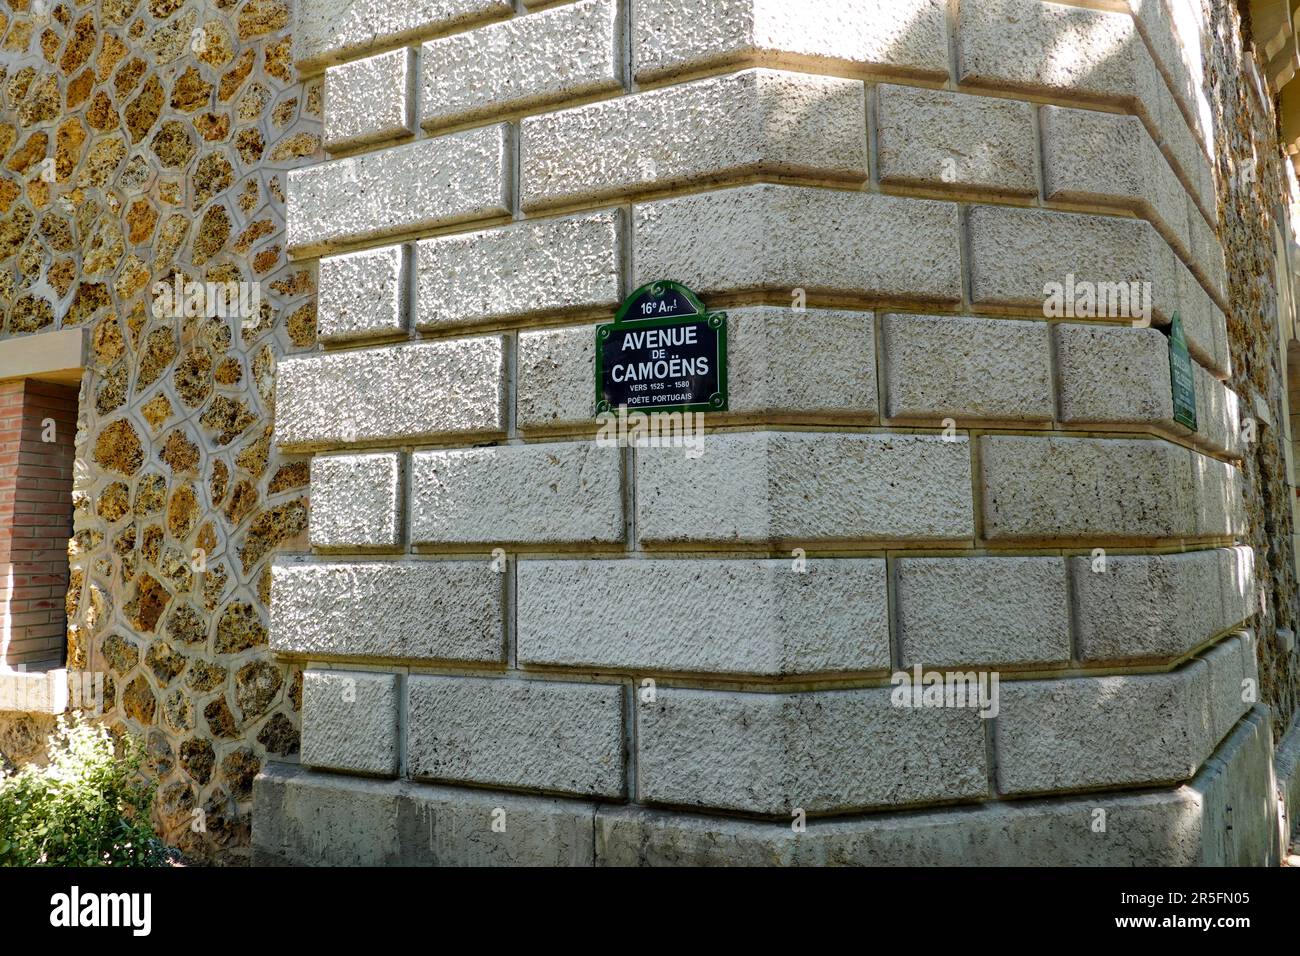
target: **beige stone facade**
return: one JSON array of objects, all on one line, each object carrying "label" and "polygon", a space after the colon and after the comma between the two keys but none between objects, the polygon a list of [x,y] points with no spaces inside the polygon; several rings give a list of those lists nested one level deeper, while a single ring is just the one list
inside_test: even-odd
[{"label": "beige stone facade", "polygon": [[[272,863],[1058,863],[1179,865],[1276,862],[1294,804],[1298,693],[1288,374],[1291,226],[1272,95],[1236,3],[1205,0],[580,0],[562,1],[246,0],[216,9],[141,1],[140,8],[56,6],[7,14],[0,258],[7,343],[50,328],[90,330],[77,439],[67,667],[107,673],[106,710],[149,742],[167,837],[198,856]],[[686,447],[610,447],[592,408],[595,329],[640,285],[677,280],[727,314],[729,402]],[[233,279],[261,297],[254,315],[177,316],[173,291]],[[971,674],[994,696],[976,707],[899,688],[903,676]],[[1178,420],[1168,334],[1179,315],[1192,361],[1196,428]]]}]

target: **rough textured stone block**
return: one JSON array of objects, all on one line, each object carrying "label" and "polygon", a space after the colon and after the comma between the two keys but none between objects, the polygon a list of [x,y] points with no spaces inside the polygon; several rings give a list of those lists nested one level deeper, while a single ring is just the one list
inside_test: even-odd
[{"label": "rough textured stone block", "polygon": [[905,668],[917,664],[932,667],[971,665],[1065,663],[1071,658],[1070,625],[1065,566],[1059,557],[996,557],[918,558],[903,557],[895,563],[896,603],[901,661]]},{"label": "rough textured stone block", "polygon": [[1247,654],[1254,655],[1253,643],[1241,635],[1232,635],[1218,643],[1201,655],[1201,659],[1210,667],[1210,739],[1216,744],[1228,734],[1259,695],[1258,681],[1247,685]]},{"label": "rough textured stone block", "polygon": [[877,146],[880,179],[883,183],[985,191],[1003,195],[1036,196],[1038,192],[1034,130],[1035,107],[1026,102],[947,91],[883,84],[876,88]]},{"label": "rough textured stone block", "polygon": [[1155,539],[1188,536],[1194,533],[1193,485],[1188,450],[1161,440],[1145,440],[1010,436],[981,436],[980,453],[983,475],[983,518],[985,535],[993,540],[1085,538]]},{"label": "rough textured stone block", "polygon": [[1254,575],[1255,557],[1253,549],[1247,546],[1237,546],[1232,548],[1220,549],[1216,552],[1220,563],[1219,578],[1222,585],[1222,597],[1225,619],[1233,624],[1245,621],[1261,609]]},{"label": "rough textured stone block", "polygon": [[[1162,262],[1158,269],[1166,274],[1171,274],[1176,292],[1176,306],[1180,311],[1191,354],[1219,377],[1227,378],[1230,373],[1231,361],[1228,353],[1226,319],[1198,281],[1186,267],[1178,261],[1169,248],[1161,242],[1155,248],[1156,258]],[[1161,300],[1156,298],[1157,313],[1161,307]]]},{"label": "rough textured stone block", "polygon": [[1240,469],[1232,464],[1191,452],[1193,491],[1194,528],[1197,536],[1238,537],[1244,534],[1246,525],[1243,479]]},{"label": "rough textured stone block", "polygon": [[288,173],[287,238],[290,253],[299,256],[324,251],[340,244],[507,214],[509,210],[508,128],[500,124],[292,170]]},{"label": "rough textured stone block", "polygon": [[881,319],[887,377],[886,396],[888,417],[921,420],[934,424],[950,416],[960,425],[971,419],[1008,419],[1018,421],[1051,421],[1054,411],[1047,323],[1022,321],[890,313]]},{"label": "rough textured stone block", "polygon": [[621,449],[599,446],[592,442],[572,442],[415,453],[412,457],[410,536],[413,544],[499,545],[509,543],[611,543],[623,540],[624,528],[621,483]]},{"label": "rough textured stone block", "polygon": [[948,69],[946,6],[944,0],[821,0],[814,4],[793,4],[786,0],[641,0],[632,24],[636,76],[639,80],[728,63],[747,62],[765,65],[785,63],[804,67],[947,77]]},{"label": "rough textured stone block", "polygon": [[[1110,311],[1127,311],[1132,314],[1103,316],[1114,319],[1135,318],[1131,295],[1130,283],[1150,282],[1151,304],[1162,320],[1178,307],[1175,261],[1171,251],[1145,221],[1107,216],[1094,216],[1035,209],[975,205],[969,212],[972,301],[980,305],[1027,308],[1044,315],[1049,283],[1069,289],[1071,275],[1075,289],[1087,287],[1105,295]],[[1095,312],[1086,316],[1077,311],[1053,318],[1100,317]],[[1168,258],[1158,260],[1153,254],[1159,242]],[[1076,293],[1075,308],[1081,305]]]},{"label": "rough textured stone block", "polygon": [[[872,313],[810,309],[802,312],[780,307],[761,306],[728,310],[728,372],[729,412],[712,414],[711,419],[723,414],[764,416],[774,420],[791,416],[851,416],[858,421],[878,414]],[[584,326],[521,332],[519,336],[517,422],[523,431],[594,424],[591,385],[594,373],[594,326]]]},{"label": "rough textured stone block", "polygon": [[278,367],[276,405],[276,442],[282,446],[314,446],[417,439],[453,433],[499,433],[504,430],[503,399],[503,342],[500,335],[283,359]]},{"label": "rough textured stone block", "polygon": [[1175,782],[1191,778],[1213,749],[1210,724],[1209,667],[1197,660],[1174,673],[1001,683],[1001,708],[995,733],[998,791],[1010,795]]},{"label": "rough textured stone block", "polygon": [[325,563],[283,562],[273,565],[270,640],[272,651],[316,659],[334,657],[391,658],[418,660],[500,661],[504,660],[504,578],[486,559],[473,561],[428,561]]},{"label": "rough textured stone block", "polygon": [[426,42],[421,49],[422,123],[427,129],[453,122],[475,120],[516,109],[535,108],[560,100],[621,88],[623,43],[619,1],[615,0],[583,0],[544,12],[518,17]]},{"label": "rough textured stone block", "polygon": [[861,181],[867,176],[867,146],[864,123],[864,91],[860,81],[766,70],[753,70],[596,103],[523,120],[521,127],[521,201],[526,210],[575,202],[594,202],[651,188],[659,189],[756,174],[807,175]]},{"label": "rough textured stone block", "polygon": [[1191,250],[1191,264],[1199,270],[1200,277],[1209,284],[1211,292],[1217,294],[1219,300],[1227,301],[1227,277],[1224,251],[1217,234],[1217,227],[1210,227],[1189,195],[1186,199],[1187,217]]},{"label": "rough textured stone block", "polygon": [[648,561],[521,561],[518,568],[517,643],[520,662],[659,671],[779,675],[888,669],[890,662],[884,561],[879,559],[810,560],[800,570],[789,560],[684,560]]},{"label": "rough textured stone block", "polygon": [[795,289],[879,297],[958,302],[961,295],[959,228],[956,204],[857,192],[760,184],[637,205],[634,211],[634,285],[671,275],[699,293],[776,289],[788,296]]},{"label": "rough textured stone block", "polygon": [[403,246],[391,246],[321,259],[319,267],[317,310],[317,335],[324,342],[402,334],[405,330],[407,302]]},{"label": "rough textured stone block", "polygon": [[394,777],[398,768],[398,708],[397,675],[355,671],[325,671],[308,669],[303,672],[303,715],[301,760],[308,766]]},{"label": "rough textured stone block", "polygon": [[799,807],[810,813],[977,798],[988,793],[983,722],[975,709],[942,708],[914,709],[892,706],[889,688],[793,694],[726,693],[660,687],[653,702],[636,702],[638,796],[645,802],[710,807],[787,816]]},{"label": "rough textured stone block", "polygon": [[960,12],[960,80],[965,84],[1120,105],[1143,116],[1149,126],[1159,132],[1160,145],[1207,213],[1214,210],[1213,177],[1205,157],[1127,12],[1102,11],[1040,0],[985,0],[964,5]]},{"label": "rough textured stone block", "polygon": [[1209,221],[1216,222],[1214,175],[1206,153],[1196,135],[1192,131],[1147,50],[1140,44],[1134,44],[1135,91],[1131,109],[1139,114],[1155,132],[1159,145],[1200,209]]},{"label": "rough textured stone block", "polygon": [[594,400],[591,387],[594,375],[595,325],[520,332],[518,336],[516,419],[520,430],[530,431],[554,427],[576,426],[594,422]]},{"label": "rough textured stone block", "polygon": [[[1237,632],[1237,636],[1242,643],[1242,654],[1243,680],[1253,680],[1257,690],[1259,685],[1259,670],[1258,643],[1255,631],[1248,629]],[[1281,639],[1286,639],[1284,634]]]},{"label": "rough textured stone block", "polygon": [[325,77],[325,112],[324,145],[327,150],[336,151],[410,135],[414,132],[413,111],[414,53],[408,49],[399,49],[327,69]]},{"label": "rough textured stone block", "polygon": [[960,5],[958,33],[961,82],[1042,93],[1122,102],[1132,95],[1134,87],[1134,46],[1142,46],[1129,14],[1106,12],[1038,0],[978,0]]},{"label": "rough textured stone block", "polygon": [[372,0],[313,0],[295,11],[297,20],[294,35],[294,59],[302,68],[359,56],[380,46],[392,46],[429,33],[454,29],[487,18],[509,16],[514,10],[511,0],[419,0],[398,4]]},{"label": "rough textured stone block", "polygon": [[424,329],[566,310],[589,310],[615,306],[621,299],[620,273],[622,260],[621,211],[613,210],[568,218],[541,220],[478,232],[427,239],[417,244],[417,277],[414,323]]},{"label": "rough textured stone block", "polygon": [[612,797],[624,795],[623,688],[619,685],[589,684],[413,675],[408,680],[407,752],[410,775],[421,778]]},{"label": "rough textured stone block", "polygon": [[1192,439],[1218,453],[1238,457],[1243,453],[1243,440],[1240,405],[1238,395],[1198,365],[1193,365],[1198,429]]},{"label": "rough textured stone block", "polygon": [[1093,557],[1069,558],[1073,587],[1075,626],[1080,660],[1087,661],[1110,660],[1176,659],[1196,648],[1211,636],[1239,623],[1244,618],[1224,604],[1223,591],[1230,579],[1229,551],[1209,550],[1177,554],[1155,555],[1105,555],[1103,561]]},{"label": "rough textured stone block", "polygon": [[379,781],[317,773],[289,765],[269,763],[253,784],[257,809],[253,824],[254,865],[411,866],[591,866],[594,857],[593,834],[594,803],[394,781]]},{"label": "rough textured stone block", "polygon": [[1184,0],[1175,0],[1171,6],[1181,8],[1174,17],[1168,0],[1127,0],[1135,18],[1135,24],[1150,46],[1155,65],[1166,78],[1175,97],[1196,122],[1193,129],[1201,143],[1206,139],[1205,130],[1210,128],[1210,108],[1206,94],[1200,84],[1205,80],[1201,50],[1209,32],[1209,24],[1193,12]]},{"label": "rough textured stone block", "polygon": [[1185,434],[1186,429],[1174,422],[1168,338],[1156,329],[1077,324],[1058,324],[1054,327],[1061,421],[1076,423],[1151,423]]},{"label": "rough textured stone block", "polygon": [[770,307],[728,309],[728,371],[729,411],[735,414],[785,416],[817,415],[851,416],[858,421],[878,414],[874,336],[871,312]]},{"label": "rough textured stone block", "polygon": [[637,530],[642,544],[838,541],[869,539],[966,539],[973,533],[969,445],[964,437],[948,440],[935,436],[774,432],[707,434],[703,454],[689,459],[679,447],[637,449]]},{"label": "rough textured stone block", "polygon": [[1230,351],[1229,335],[1226,314],[1216,307],[1209,311],[1209,320],[1213,336],[1213,353],[1207,358],[1203,344],[1192,353],[1217,379],[1228,380],[1231,376],[1233,367]]},{"label": "rough textured stone block", "polygon": [[318,456],[312,459],[310,469],[311,485],[310,540],[313,547],[339,548],[350,547],[392,548],[401,544],[401,456],[395,453],[366,455]]},{"label": "rough textured stone block", "polygon": [[1186,255],[1190,252],[1187,198],[1184,188],[1137,116],[1047,106],[1043,108],[1044,193],[1047,198],[1056,201],[1111,205],[1131,210],[1162,226],[1166,234],[1172,236]]}]

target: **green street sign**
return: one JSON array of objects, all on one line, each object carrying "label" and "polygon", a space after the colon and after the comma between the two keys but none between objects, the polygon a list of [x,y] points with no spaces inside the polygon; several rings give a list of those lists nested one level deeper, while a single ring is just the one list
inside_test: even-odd
[{"label": "green street sign", "polygon": [[1182,323],[1180,313],[1175,311],[1172,317],[1169,335],[1169,356],[1174,420],[1193,431],[1197,431],[1197,424],[1194,376],[1192,364]]},{"label": "green street sign", "polygon": [[595,357],[595,409],[597,416],[626,406],[628,410],[648,413],[678,411],[722,411],[727,409],[726,348],[727,313],[709,312],[698,296],[679,283],[662,279],[637,289],[622,303],[613,323],[597,326]]}]

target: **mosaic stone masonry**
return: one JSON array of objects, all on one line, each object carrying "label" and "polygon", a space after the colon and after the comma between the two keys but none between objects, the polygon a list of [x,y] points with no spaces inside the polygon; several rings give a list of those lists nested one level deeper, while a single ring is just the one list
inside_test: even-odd
[{"label": "mosaic stone masonry", "polygon": [[[82,3],[8,0],[0,8],[0,311],[5,339],[80,326],[90,335],[90,359],[81,386],[68,595],[68,666],[104,671],[111,721],[143,735],[159,790],[157,809],[165,838],[197,857],[236,859],[248,843],[252,780],[268,756],[290,757],[297,752],[301,677],[266,651],[269,560],[274,548],[306,534],[308,463],[271,445],[275,369],[280,356],[315,345],[314,270],[285,256],[284,197],[287,170],[319,154],[323,84],[299,82],[290,61],[292,8],[285,0],[107,0]],[[155,283],[255,283],[261,304],[255,316],[221,315],[203,299],[190,316],[173,317],[154,308]]]}]

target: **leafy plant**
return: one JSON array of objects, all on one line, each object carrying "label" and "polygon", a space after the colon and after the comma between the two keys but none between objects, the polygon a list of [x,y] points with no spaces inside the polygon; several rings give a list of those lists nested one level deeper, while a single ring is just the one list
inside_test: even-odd
[{"label": "leafy plant", "polygon": [[127,736],[117,753],[112,736],[102,724],[78,717],[60,717],[56,731],[49,739],[47,767],[30,766],[10,775],[0,770],[0,866],[162,866],[169,861],[169,850],[158,838],[149,819],[154,787],[139,773],[144,750],[136,739]]}]

